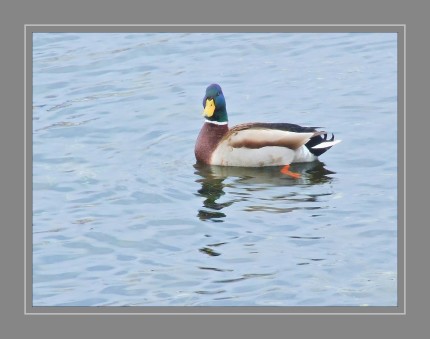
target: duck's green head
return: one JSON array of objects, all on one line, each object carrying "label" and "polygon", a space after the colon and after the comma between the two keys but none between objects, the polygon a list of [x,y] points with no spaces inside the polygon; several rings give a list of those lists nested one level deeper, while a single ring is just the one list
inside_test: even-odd
[{"label": "duck's green head", "polygon": [[217,122],[227,122],[228,120],[226,108],[226,104],[224,96],[221,87],[217,84],[212,84],[207,87],[205,95],[203,99],[203,105],[204,109],[203,114],[207,120]]}]

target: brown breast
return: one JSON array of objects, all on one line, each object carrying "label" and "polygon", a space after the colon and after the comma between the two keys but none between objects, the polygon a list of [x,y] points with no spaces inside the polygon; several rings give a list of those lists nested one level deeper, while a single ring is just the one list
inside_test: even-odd
[{"label": "brown breast", "polygon": [[206,164],[210,164],[212,154],[218,145],[218,144],[223,137],[228,131],[228,125],[217,125],[205,122],[200,132],[196,141],[195,150],[195,156],[198,162]]}]

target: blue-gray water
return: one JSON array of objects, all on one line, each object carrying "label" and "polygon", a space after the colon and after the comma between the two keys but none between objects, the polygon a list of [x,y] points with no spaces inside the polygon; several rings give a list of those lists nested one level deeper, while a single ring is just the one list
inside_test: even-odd
[{"label": "blue-gray water", "polygon": [[[102,305],[175,306],[312,306],[353,305],[388,306],[397,304],[397,82],[396,35],[391,33],[185,34],[34,33],[33,39],[33,306],[53,305],[98,306]],[[231,125],[250,121],[289,122],[313,126],[322,126],[343,141],[321,157],[320,162],[292,167],[303,176],[297,181],[279,173],[279,168],[256,169],[195,167],[194,143],[202,124],[202,100],[206,86],[214,81],[223,87]]]}]

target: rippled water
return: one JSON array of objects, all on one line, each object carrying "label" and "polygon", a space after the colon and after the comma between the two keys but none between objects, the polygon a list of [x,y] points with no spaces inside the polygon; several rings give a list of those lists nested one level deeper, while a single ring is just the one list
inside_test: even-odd
[{"label": "rippled water", "polygon": [[[44,33],[35,33],[33,37],[33,305],[237,306],[354,305],[384,306],[397,304],[397,86],[396,34],[387,33],[172,34]],[[288,122],[324,127],[342,141],[313,164],[295,164],[292,169],[303,174],[298,181],[279,174],[279,168],[254,169],[195,166],[194,143],[202,123],[201,102],[206,86],[214,82],[220,83],[225,93],[231,125],[249,121]]]}]

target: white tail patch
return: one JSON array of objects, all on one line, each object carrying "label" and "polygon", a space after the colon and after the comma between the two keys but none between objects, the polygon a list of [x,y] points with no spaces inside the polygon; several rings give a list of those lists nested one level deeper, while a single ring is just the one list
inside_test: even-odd
[{"label": "white tail patch", "polygon": [[326,141],[321,143],[317,145],[312,147],[312,149],[320,149],[324,148],[331,147],[341,142],[341,140],[335,140],[333,141]]},{"label": "white tail patch", "polygon": [[296,163],[311,162],[317,160],[315,159],[319,159],[313,154],[312,154],[306,146],[301,146],[300,148],[295,151],[295,156],[292,162]]}]

